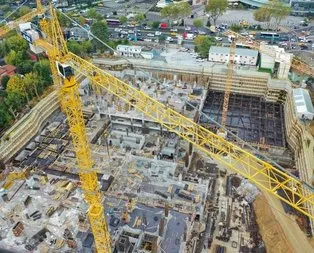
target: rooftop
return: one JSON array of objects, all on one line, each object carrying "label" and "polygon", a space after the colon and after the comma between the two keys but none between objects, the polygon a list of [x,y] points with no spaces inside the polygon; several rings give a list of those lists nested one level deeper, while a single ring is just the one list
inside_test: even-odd
[{"label": "rooftop", "polygon": [[302,113],[308,112],[313,113],[314,113],[314,109],[309,93],[306,89],[300,88],[295,88],[297,89],[293,89],[293,95],[296,108],[297,112]]},{"label": "rooftop", "polygon": [[[258,53],[258,51],[256,50],[241,48],[236,48],[235,52],[235,56],[236,55],[246,56],[257,57]],[[213,53],[228,54],[230,53],[230,48],[228,47],[224,47],[212,46],[209,51],[209,53]]]}]

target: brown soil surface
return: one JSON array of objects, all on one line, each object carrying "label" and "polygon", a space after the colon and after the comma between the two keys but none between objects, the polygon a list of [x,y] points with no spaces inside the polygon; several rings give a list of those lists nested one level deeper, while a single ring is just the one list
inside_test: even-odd
[{"label": "brown soil surface", "polygon": [[302,232],[295,221],[295,217],[287,214],[284,211],[279,200],[273,196],[271,196],[268,194],[264,195],[260,194],[256,199],[253,204],[256,215],[257,222],[268,253],[297,253],[314,252],[314,250],[305,234]]}]

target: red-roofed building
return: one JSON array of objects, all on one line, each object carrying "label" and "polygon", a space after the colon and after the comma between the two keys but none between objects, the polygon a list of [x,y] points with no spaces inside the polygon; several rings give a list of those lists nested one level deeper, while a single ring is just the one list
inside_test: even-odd
[{"label": "red-roofed building", "polygon": [[15,75],[16,67],[12,65],[3,65],[5,66],[1,66],[0,69],[0,80],[1,80],[3,76],[11,76]]}]

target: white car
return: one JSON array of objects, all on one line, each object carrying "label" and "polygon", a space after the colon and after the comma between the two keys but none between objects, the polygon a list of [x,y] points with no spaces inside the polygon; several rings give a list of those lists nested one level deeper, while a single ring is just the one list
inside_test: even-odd
[{"label": "white car", "polygon": [[186,28],[185,26],[185,31],[190,31],[191,29],[191,27],[187,26]]},{"label": "white car", "polygon": [[198,34],[202,35],[206,35],[206,32],[202,31],[198,31]]},{"label": "white car", "polygon": [[175,28],[173,28],[169,30],[172,32],[177,32],[179,30]]},{"label": "white car", "polygon": [[241,35],[246,36],[250,35],[249,34],[248,32],[241,32]]},{"label": "white car", "polygon": [[123,30],[120,28],[115,28],[114,30],[115,32],[119,32]]},{"label": "white car", "polygon": [[120,33],[123,34],[127,35],[129,33],[126,31],[121,30]]},{"label": "white car", "polygon": [[155,34],[157,36],[161,35],[163,33],[159,31],[156,31]]},{"label": "white car", "polygon": [[312,45],[312,48],[314,48],[314,42]]},{"label": "white car", "polygon": [[222,41],[222,38],[220,37],[216,37],[214,38],[218,41]]},{"label": "white car", "polygon": [[205,62],[205,59],[196,59],[196,62]]},{"label": "white car", "polygon": [[148,38],[145,38],[144,41],[147,42],[152,42],[152,39]]},{"label": "white car", "polygon": [[129,30],[128,33],[130,34],[134,34],[134,31],[133,30]]},{"label": "white car", "polygon": [[147,36],[149,37],[153,37],[156,36],[152,33],[148,33]]},{"label": "white car", "polygon": [[148,26],[146,26],[145,25],[144,30],[150,30],[152,28]]},{"label": "white car", "polygon": [[173,38],[169,36],[169,37],[166,38],[166,42],[167,41],[171,42],[175,40]]}]

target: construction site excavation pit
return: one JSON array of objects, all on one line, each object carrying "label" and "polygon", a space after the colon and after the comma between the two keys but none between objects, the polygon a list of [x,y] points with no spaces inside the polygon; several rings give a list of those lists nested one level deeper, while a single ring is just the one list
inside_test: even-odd
[{"label": "construction site excavation pit", "polygon": [[[284,114],[283,105],[279,103],[269,102],[265,101],[265,99],[261,97],[245,95],[236,93],[230,94],[227,116],[226,128],[246,142],[264,145],[273,146],[284,148],[286,147],[284,124]],[[202,115],[200,119],[200,123],[205,125],[215,132],[217,130],[217,126],[209,120],[211,119],[219,123],[221,122],[224,97],[224,93],[219,91],[209,90],[202,111],[206,116]]]}]

